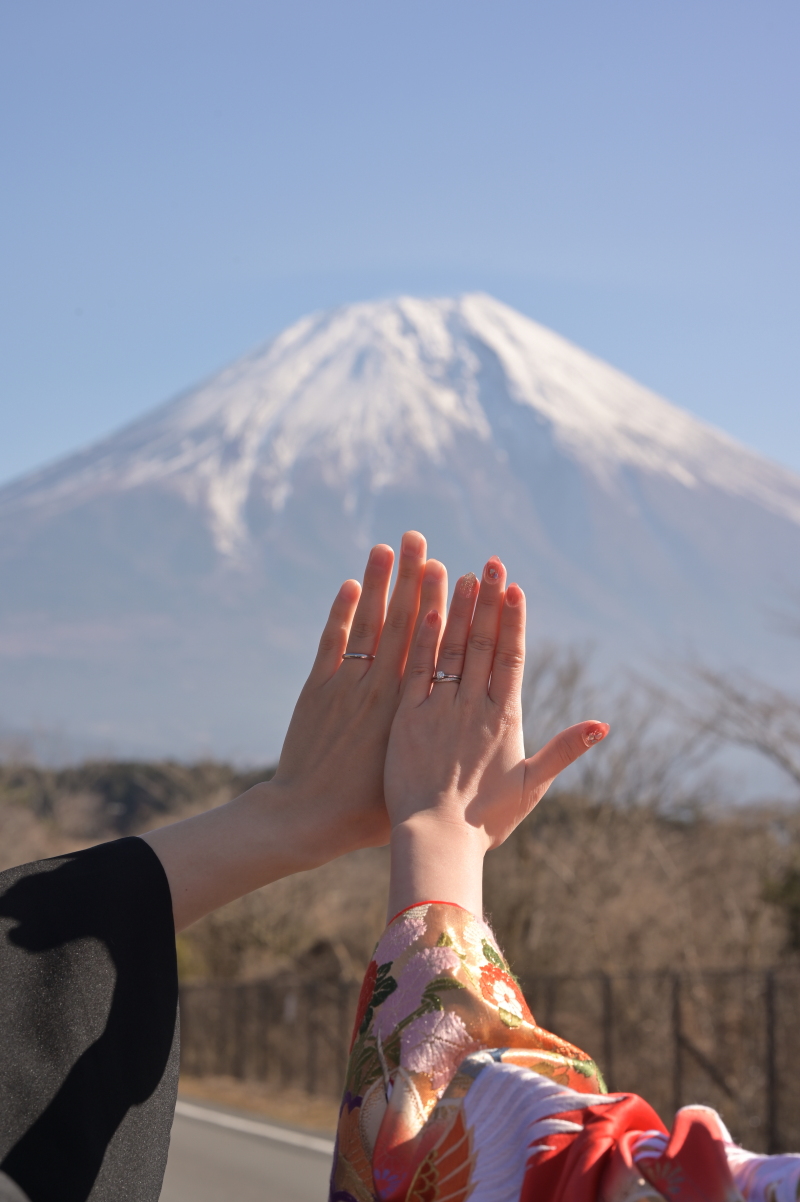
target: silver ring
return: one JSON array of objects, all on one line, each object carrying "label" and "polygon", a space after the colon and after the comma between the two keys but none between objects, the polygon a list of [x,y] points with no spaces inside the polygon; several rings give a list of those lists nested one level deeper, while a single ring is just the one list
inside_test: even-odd
[{"label": "silver ring", "polygon": [[342,659],[371,660],[375,660],[375,654],[345,652],[342,656]]},{"label": "silver ring", "polygon": [[460,682],[462,678],[461,675],[449,674],[441,670],[437,671],[432,677],[433,683],[448,682]]}]

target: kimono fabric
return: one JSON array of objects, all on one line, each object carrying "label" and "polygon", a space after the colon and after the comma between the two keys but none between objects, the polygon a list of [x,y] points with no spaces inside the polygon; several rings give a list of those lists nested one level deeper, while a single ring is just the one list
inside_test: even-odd
[{"label": "kimono fabric", "polygon": [[170,888],[159,858],[142,839],[125,838],[76,853],[11,869],[0,877],[0,1202],[157,1202],[162,1185],[178,1083],[179,1053],[177,965]]},{"label": "kimono fabric", "polygon": [[488,926],[458,906],[431,901],[398,914],[381,937],[363,982],[355,1023],[331,1178],[331,1202],[498,1202],[733,1202],[797,1202],[800,1185],[800,1155],[757,1156],[735,1146],[718,1113],[704,1106],[681,1108],[669,1132],[647,1102],[633,1094],[609,1094],[596,1065],[586,1053],[538,1026]]}]

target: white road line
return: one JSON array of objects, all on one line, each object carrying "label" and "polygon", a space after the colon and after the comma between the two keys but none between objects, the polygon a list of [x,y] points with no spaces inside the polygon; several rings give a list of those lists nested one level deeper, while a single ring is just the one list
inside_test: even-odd
[{"label": "white road line", "polygon": [[334,1142],[323,1138],[209,1109],[178,1100],[175,1107],[176,1114],[229,1129],[257,1136],[330,1156],[334,1150]]}]

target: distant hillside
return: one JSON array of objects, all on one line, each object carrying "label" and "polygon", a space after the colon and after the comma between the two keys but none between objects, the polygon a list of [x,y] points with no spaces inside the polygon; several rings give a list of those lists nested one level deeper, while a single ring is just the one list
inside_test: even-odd
[{"label": "distant hillside", "polygon": [[78,766],[52,770],[26,764],[0,764],[0,870],[19,863],[55,855],[121,836],[135,833],[216,805],[235,797],[256,782],[272,777],[273,767],[241,773],[227,765],[209,762],[186,766],[173,761],[153,762],[91,761]]},{"label": "distant hillside", "polygon": [[[619,805],[565,793],[550,795],[502,848],[488,856],[486,874],[486,909],[518,973],[529,979],[540,973],[645,971],[658,968],[763,967],[800,954],[800,811],[795,807],[711,811],[703,806],[662,813],[656,803]],[[209,916],[179,937],[179,964],[184,979],[229,979],[267,975],[288,966],[325,962],[325,970],[357,980],[384,924],[388,879],[387,849],[374,849],[349,855],[322,868],[279,881]],[[0,868],[151,827],[223,802],[269,773],[239,774],[223,764],[206,763],[187,767],[171,763],[91,763],[56,773],[23,766],[0,769]]]}]

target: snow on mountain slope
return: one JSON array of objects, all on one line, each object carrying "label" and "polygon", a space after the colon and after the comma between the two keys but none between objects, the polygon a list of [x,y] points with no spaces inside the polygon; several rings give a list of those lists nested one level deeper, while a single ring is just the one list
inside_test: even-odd
[{"label": "snow on mountain slope", "polygon": [[800,523],[800,482],[795,475],[766,461],[535,322],[486,295],[468,295],[457,300],[412,300],[356,305],[301,320],[269,344],[101,445],[31,477],[6,492],[5,504],[70,504],[100,491],[169,483],[191,502],[206,505],[219,550],[229,552],[246,537],[245,505],[254,485],[279,509],[291,491],[293,470],[301,459],[318,458],[331,484],[360,477],[371,490],[402,482],[409,459],[418,455],[443,465],[457,433],[468,433],[490,445],[495,431],[481,391],[487,367],[503,375],[501,387],[519,410],[528,410],[551,429],[555,444],[609,488],[624,465],[669,477],[690,489],[702,482],[754,501]]},{"label": "snow on mountain slope", "polygon": [[[0,490],[0,567],[8,582],[0,597],[0,655],[10,669],[0,690],[0,719],[40,717],[144,748],[166,737],[184,754],[203,740],[215,751],[276,749],[290,699],[275,700],[263,736],[241,683],[248,672],[298,685],[328,596],[344,576],[355,574],[364,546],[415,524],[431,534],[432,551],[461,571],[497,550],[532,596],[538,632],[554,638],[592,639],[610,661],[703,647],[716,662],[767,662],[779,671],[781,652],[767,628],[766,611],[800,583],[800,477],[761,458],[555,334],[488,296],[468,295],[456,299],[368,302],[304,318],[262,348],[103,442]],[[200,700],[186,685],[202,661],[216,667],[242,702]]]}]

